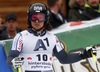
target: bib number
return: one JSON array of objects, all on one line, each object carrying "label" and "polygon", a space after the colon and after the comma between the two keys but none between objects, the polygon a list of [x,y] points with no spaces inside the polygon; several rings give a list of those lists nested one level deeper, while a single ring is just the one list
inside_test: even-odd
[{"label": "bib number", "polygon": [[41,61],[43,58],[43,61],[47,61],[48,57],[46,54],[41,55],[39,54],[35,56],[39,57],[38,58],[38,61]]}]

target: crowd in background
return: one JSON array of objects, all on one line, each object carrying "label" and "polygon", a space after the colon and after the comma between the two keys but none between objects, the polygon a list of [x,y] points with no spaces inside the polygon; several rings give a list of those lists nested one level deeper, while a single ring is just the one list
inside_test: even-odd
[{"label": "crowd in background", "polygon": [[69,5],[71,9],[69,11],[68,16],[68,20],[71,21],[78,21],[91,20],[99,17],[100,15],[100,7],[99,0],[70,0]]},{"label": "crowd in background", "polygon": [[[63,0],[47,0],[48,8],[50,12],[50,20],[49,20],[53,28],[56,28],[60,26],[61,25],[66,23],[67,25],[67,22],[71,22],[82,21],[91,20],[97,18],[99,18],[100,14],[100,0],[69,0],[69,5],[70,9],[69,9],[67,17],[63,15],[65,14],[62,13],[62,9],[61,11],[63,5],[63,1],[62,3]],[[3,25],[1,14],[0,17],[0,40],[11,39],[15,37],[13,36],[17,35],[15,34],[22,31],[22,30],[18,28],[17,16],[13,13],[10,13],[6,15],[5,19],[5,23]]]},{"label": "crowd in background", "polygon": [[2,21],[0,25],[1,25],[3,26],[1,27],[0,32],[0,40],[10,39],[14,38],[17,33],[22,31],[22,30],[18,28],[17,16],[13,13],[9,13],[8,15],[7,13],[5,20],[5,24],[2,25],[2,23]]}]

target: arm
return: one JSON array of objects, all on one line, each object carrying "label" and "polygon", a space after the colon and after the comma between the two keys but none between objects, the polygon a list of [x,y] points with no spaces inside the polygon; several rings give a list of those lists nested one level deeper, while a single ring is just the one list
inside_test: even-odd
[{"label": "arm", "polygon": [[12,62],[11,62],[14,58],[19,56],[20,53],[22,48],[21,49],[22,45],[22,40],[23,42],[21,34],[18,34],[14,37],[11,48],[9,52],[9,54],[7,60],[7,64],[10,66],[12,66]]},{"label": "arm", "polygon": [[95,46],[90,47],[92,46],[89,47],[85,47],[87,48],[79,53],[69,54],[67,54],[64,50],[63,48],[62,50],[58,52],[57,48],[56,47],[55,45],[53,52],[54,50],[54,53],[58,60],[63,64],[73,63],[81,60],[84,59],[92,57],[91,51],[95,56],[97,52],[96,48],[98,47]]},{"label": "arm", "polygon": [[[73,63],[81,60],[87,58],[92,57],[91,50],[95,56],[96,54],[96,47],[95,46],[89,47],[85,47],[87,48],[79,53],[69,54],[68,54],[65,52],[60,43],[59,39],[57,39],[56,45],[54,47],[53,51],[55,55],[60,62],[64,64]],[[57,38],[57,37],[56,36],[56,38]]]},{"label": "arm", "polygon": [[9,52],[9,56],[7,58],[7,63],[11,68],[12,66],[12,62],[11,62],[14,58],[19,56],[20,52],[16,50],[12,50]]},{"label": "arm", "polygon": [[78,61],[81,60],[83,59],[79,56],[79,53],[71,54],[67,54],[64,50],[63,48],[62,50],[58,52],[56,47],[55,45],[53,52],[54,50],[54,53],[58,60],[63,64],[73,63]]}]

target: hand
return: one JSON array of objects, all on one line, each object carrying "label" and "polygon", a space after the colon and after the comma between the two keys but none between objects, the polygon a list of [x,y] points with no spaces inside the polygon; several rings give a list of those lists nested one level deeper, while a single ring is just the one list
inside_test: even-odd
[{"label": "hand", "polygon": [[21,57],[16,57],[11,61],[13,66],[15,69],[22,66],[24,61],[22,60],[25,58]]},{"label": "hand", "polygon": [[86,49],[85,50],[80,52],[79,54],[81,58],[84,58],[82,59],[92,57],[92,52],[95,56],[97,53],[97,49],[96,51],[97,46],[89,46],[91,47],[86,47]]}]

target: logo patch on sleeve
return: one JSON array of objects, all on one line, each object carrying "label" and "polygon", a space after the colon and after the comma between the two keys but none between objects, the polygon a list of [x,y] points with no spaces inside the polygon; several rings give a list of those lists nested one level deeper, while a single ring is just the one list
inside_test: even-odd
[{"label": "logo patch on sleeve", "polygon": [[20,51],[21,51],[21,47],[23,40],[21,38],[18,43],[18,47],[17,50]]}]

